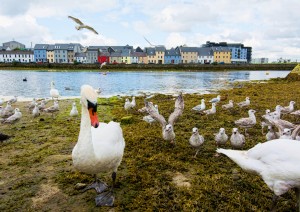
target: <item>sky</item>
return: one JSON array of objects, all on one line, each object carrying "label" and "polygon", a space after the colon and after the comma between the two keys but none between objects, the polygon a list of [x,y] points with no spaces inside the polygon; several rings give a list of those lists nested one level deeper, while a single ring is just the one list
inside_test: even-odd
[{"label": "sky", "polygon": [[[79,43],[84,46],[99,45],[130,45],[135,48],[139,46],[142,48],[150,46],[144,38],[145,36],[153,45],[164,45],[167,49],[182,45],[193,47],[199,47],[207,41],[216,42],[239,43],[252,47],[252,58],[259,58],[264,57],[269,58],[269,63],[281,58],[300,62],[300,0],[170,0],[53,0],[49,1],[41,0],[1,0],[0,15],[0,44],[14,40],[22,43],[31,48],[36,44],[41,43],[51,44],[58,43]],[[78,18],[84,23],[93,27],[99,34],[97,35],[85,29],[78,31],[75,28],[76,23],[69,19],[69,15]]]}]

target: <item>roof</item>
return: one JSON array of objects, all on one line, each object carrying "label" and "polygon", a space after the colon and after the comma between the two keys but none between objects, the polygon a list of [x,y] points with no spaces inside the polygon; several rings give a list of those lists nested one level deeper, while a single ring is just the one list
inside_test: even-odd
[{"label": "roof", "polygon": [[221,47],[211,47],[212,51],[213,51],[216,52],[214,51],[221,52],[231,52],[229,48],[227,47],[219,46]]},{"label": "roof", "polygon": [[75,53],[74,57],[86,57],[86,53]]},{"label": "roof", "polygon": [[47,50],[47,49],[49,45],[50,44],[35,44],[34,49],[35,50]]},{"label": "roof", "polygon": [[144,52],[132,52],[131,55],[133,57],[147,57],[147,54]]},{"label": "roof", "polygon": [[0,54],[25,54],[23,55],[28,54],[26,55],[31,54],[33,55],[34,54],[33,51],[22,51],[18,50],[16,51],[0,51]]},{"label": "roof", "polygon": [[22,45],[26,46],[25,45],[19,42],[15,41],[10,41],[8,42],[4,42],[3,45],[4,46],[7,44],[14,43]]},{"label": "roof", "polygon": [[171,48],[170,50],[166,50],[165,52],[165,56],[181,56],[179,51],[178,50],[178,49]]},{"label": "roof", "polygon": [[180,51],[183,52],[198,52],[199,51],[199,47],[187,47],[181,46],[183,47],[179,47]]},{"label": "roof", "polygon": [[213,56],[213,51],[211,47],[200,47],[198,52],[200,56]]}]

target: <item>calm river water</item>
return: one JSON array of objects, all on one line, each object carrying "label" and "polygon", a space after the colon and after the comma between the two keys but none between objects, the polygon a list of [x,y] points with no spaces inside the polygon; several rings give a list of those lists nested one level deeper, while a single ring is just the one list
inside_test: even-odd
[{"label": "calm river water", "polygon": [[[232,82],[238,80],[265,80],[278,77],[283,78],[291,71],[241,71],[213,72],[161,72],[151,71],[143,72],[139,71],[119,72],[109,72],[106,76],[96,72],[90,72],[86,71],[78,72],[63,72],[23,71],[15,71],[0,70],[0,96],[17,96],[20,98],[28,98],[39,97],[37,98],[49,97],[50,82],[54,81],[57,89],[59,90],[61,96],[69,97],[72,96],[79,96],[81,85],[88,84],[96,88],[101,88],[102,92],[101,96],[107,97],[117,95],[139,95],[141,92],[171,94],[180,91],[187,93],[205,93],[212,90],[226,88],[228,82]],[[26,76],[27,82],[22,81]],[[67,86],[71,90],[66,90]]]}]

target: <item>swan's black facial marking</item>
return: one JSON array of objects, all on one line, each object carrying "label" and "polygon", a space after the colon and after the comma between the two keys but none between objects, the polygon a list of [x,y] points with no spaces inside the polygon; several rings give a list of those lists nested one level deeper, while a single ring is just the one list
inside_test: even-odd
[{"label": "swan's black facial marking", "polygon": [[88,107],[88,111],[91,107],[93,110],[92,111],[93,113],[97,112],[97,103],[93,103],[88,100],[87,99]]}]

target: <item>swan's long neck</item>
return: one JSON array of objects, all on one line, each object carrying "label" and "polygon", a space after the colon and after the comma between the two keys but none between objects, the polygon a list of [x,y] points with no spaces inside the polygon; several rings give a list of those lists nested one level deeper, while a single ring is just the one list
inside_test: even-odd
[{"label": "swan's long neck", "polygon": [[79,148],[83,148],[91,153],[94,153],[92,141],[91,126],[91,122],[90,120],[88,111],[86,107],[82,106],[82,113],[81,118],[80,131],[77,144]]}]

